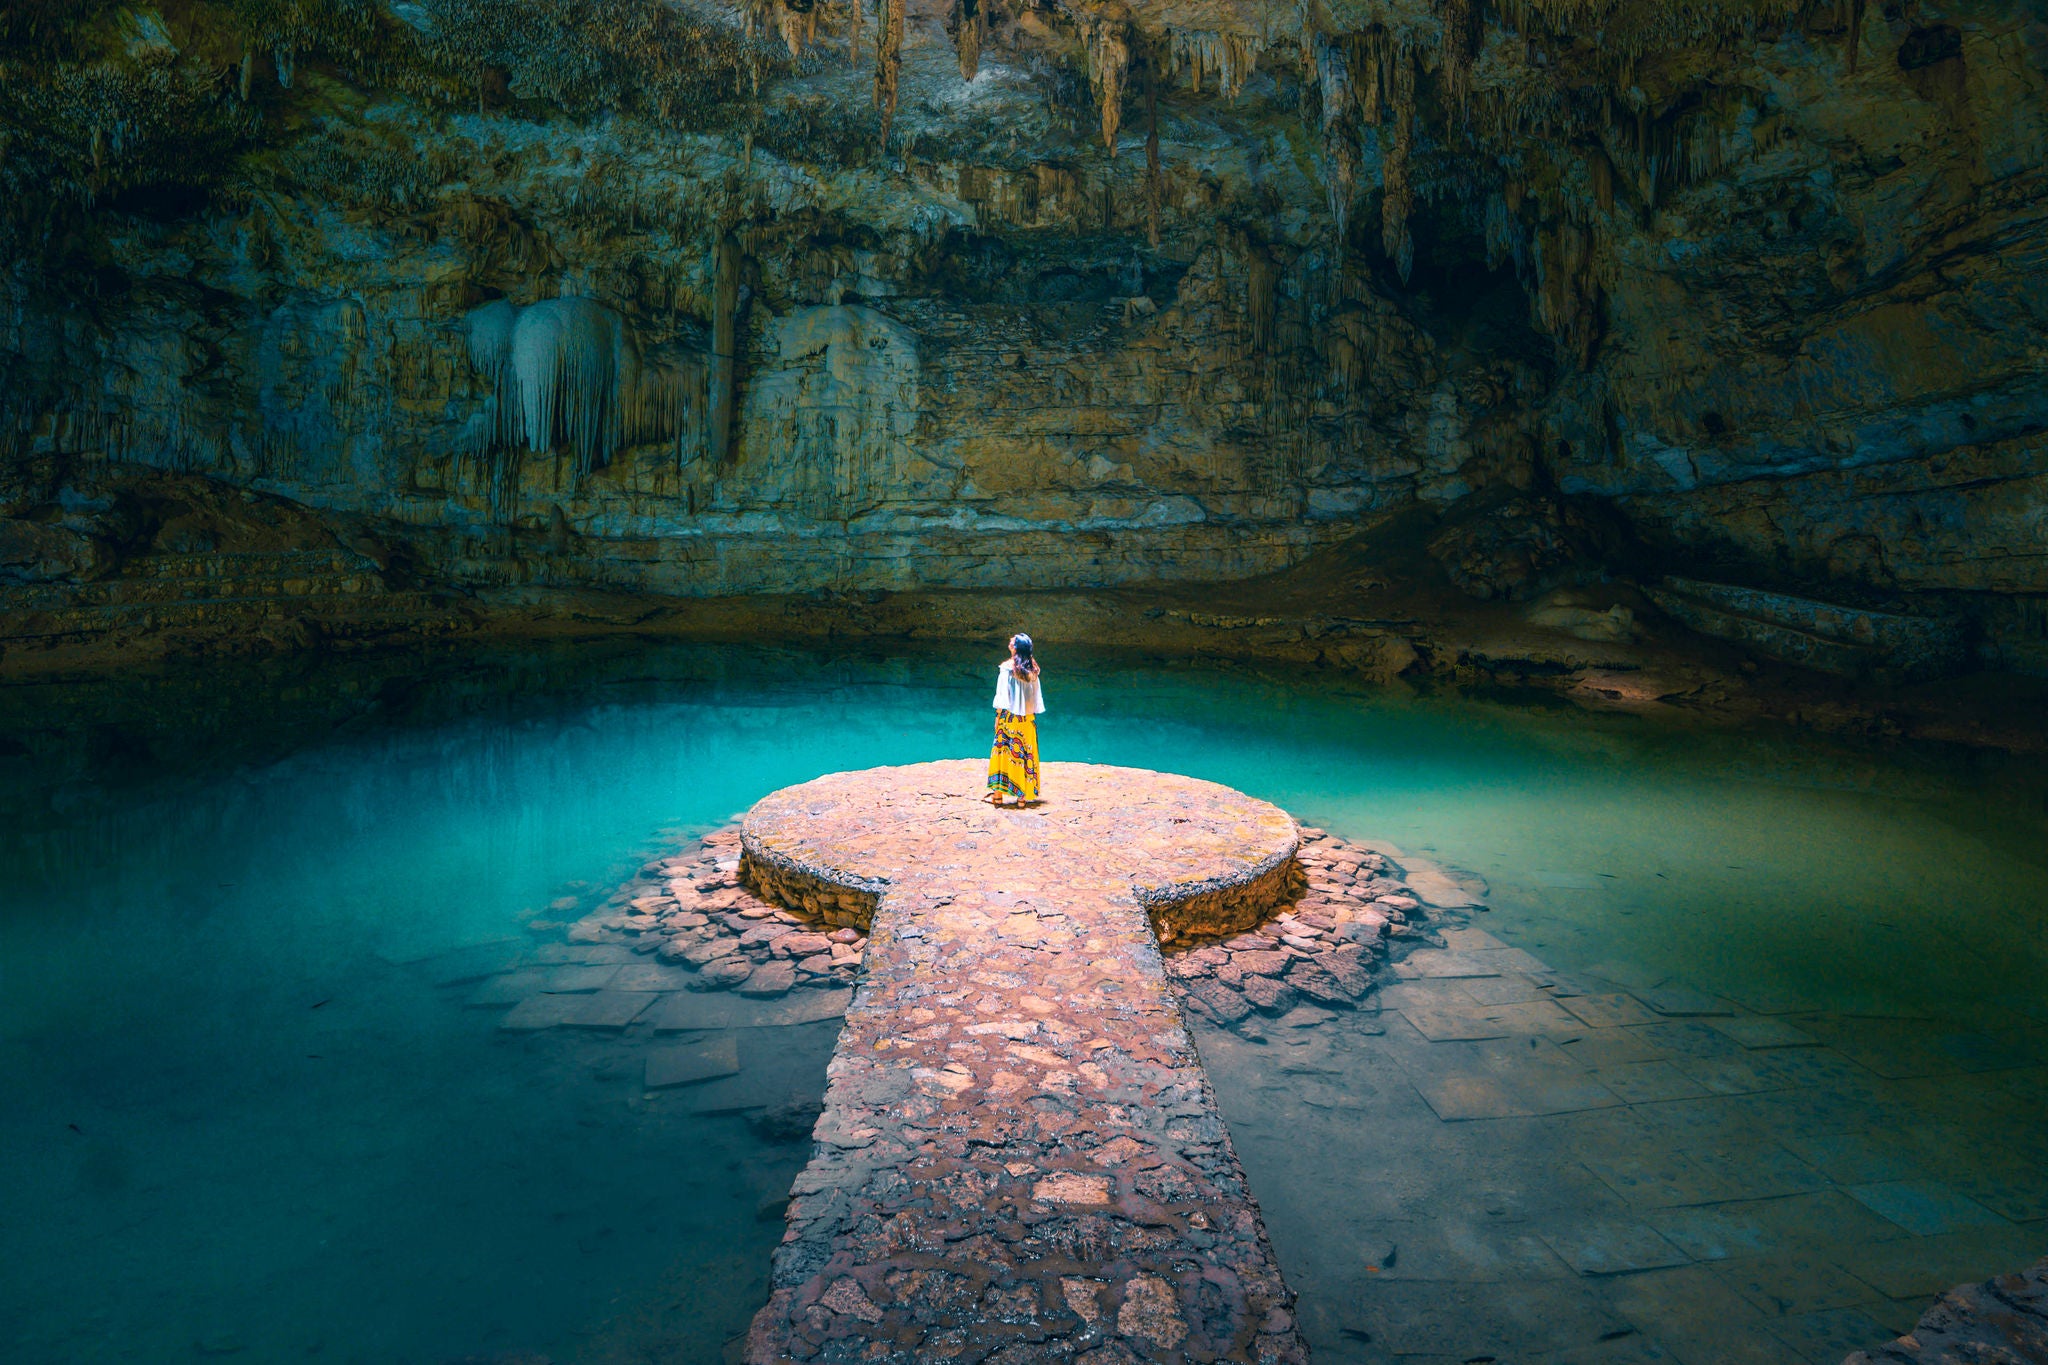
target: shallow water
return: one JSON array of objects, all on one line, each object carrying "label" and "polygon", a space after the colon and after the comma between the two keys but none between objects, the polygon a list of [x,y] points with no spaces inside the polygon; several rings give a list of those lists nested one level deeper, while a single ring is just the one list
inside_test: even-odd
[{"label": "shallow water", "polygon": [[[600,898],[649,854],[722,821],[768,790],[822,772],[982,749],[989,659],[959,649],[833,659],[789,649],[605,647],[245,668],[0,694],[0,1153],[0,1347],[24,1362],[225,1358],[424,1362],[527,1351],[564,1361],[717,1360],[763,1297],[784,1194],[806,1151],[682,1091],[641,1090],[639,1033],[504,1035],[492,1010],[463,1008],[477,961],[537,947],[526,926],[559,897]],[[1382,841],[1486,878],[1490,910],[1437,915],[1433,928],[1484,932],[1542,958],[1548,982],[1403,980],[1369,1009],[1293,1037],[1200,1039],[1320,1359],[1839,1360],[1836,1339],[1903,1327],[1935,1286],[2048,1252],[2048,1167],[2043,773],[2029,764],[1755,733],[1695,733],[1630,717],[1393,693],[1108,657],[1053,659],[1045,756],[1173,769],[1233,784],[1351,837]],[[1445,1003],[1532,990],[1579,1000],[1683,988],[1714,1001],[1707,1017],[1630,1016],[1490,1040],[1439,1038]],[[1499,1066],[1591,1077],[1591,1107],[1443,1118],[1444,1079]],[[820,1092],[834,1026],[742,1030],[743,1075],[763,1099]]]}]

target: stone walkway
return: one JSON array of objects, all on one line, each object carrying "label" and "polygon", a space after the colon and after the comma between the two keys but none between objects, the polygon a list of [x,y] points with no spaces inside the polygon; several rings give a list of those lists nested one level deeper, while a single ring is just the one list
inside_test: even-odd
[{"label": "stone walkway", "polygon": [[1300,890],[1297,830],[1284,812],[1213,784],[1129,769],[1049,763],[1042,807],[1001,811],[981,803],[982,763],[954,761],[831,776],[771,795],[744,821],[744,877],[764,895],[869,935],[864,973],[833,1063],[811,1164],[796,1183],[766,1305],[749,1335],[749,1362],[1306,1361],[1287,1289],[1163,970],[1158,942],[1236,933],[1265,919]]}]

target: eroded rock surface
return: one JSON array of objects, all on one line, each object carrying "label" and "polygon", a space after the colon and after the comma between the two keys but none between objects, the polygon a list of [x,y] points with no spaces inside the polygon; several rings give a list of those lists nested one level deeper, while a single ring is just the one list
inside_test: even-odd
[{"label": "eroded rock surface", "polygon": [[[319,621],[311,637],[385,639],[416,602],[288,589],[308,576],[80,519],[80,506],[164,473],[259,492],[384,546],[392,589],[461,595],[425,604],[436,631],[477,612],[576,614],[585,590],[659,599],[1239,580],[1290,567],[1337,541],[1385,536],[1390,513],[1453,514],[1434,564],[1483,597],[1524,599],[1607,572],[1682,576],[1966,625],[1972,662],[2048,671],[2048,390],[2040,377],[2048,254],[2048,31],[2035,7],[1980,0],[1517,1],[1349,0],[1328,4],[747,0],[743,3],[323,0],[285,7],[212,1],[175,7],[27,4],[0,29],[0,248],[0,639],[17,656],[116,633],[237,632],[261,616]],[[1591,538],[1559,495],[1613,518],[1629,545]],[[1504,498],[1530,513],[1469,528]]]},{"label": "eroded rock surface", "polygon": [[2048,1258],[2033,1266],[1977,1285],[1960,1286],[1946,1294],[1922,1316],[1914,1331],[1884,1346],[1850,1355],[1843,1365],[2026,1365],[2048,1359]]}]

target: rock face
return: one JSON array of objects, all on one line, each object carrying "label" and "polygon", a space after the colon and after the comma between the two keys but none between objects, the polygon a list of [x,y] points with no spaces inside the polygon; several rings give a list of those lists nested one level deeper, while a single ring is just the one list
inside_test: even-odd
[{"label": "rock face", "polygon": [[1946,1294],[1922,1316],[1914,1331],[1872,1351],[1852,1353],[1843,1365],[1935,1365],[1942,1362],[1981,1362],[1985,1365],[2017,1365],[2048,1358],[2048,1258],[2030,1268],[1977,1285],[1963,1285]]},{"label": "rock face", "polygon": [[1977,0],[1713,0],[1700,4],[1351,0],[1305,8],[1104,3],[810,5],[328,0],[290,7],[37,4],[0,21],[0,245],[0,610],[17,645],[42,637],[15,625],[195,553],[80,507],[109,500],[166,504],[165,477],[251,491],[380,549],[385,590],[490,595],[574,588],[683,596],[920,588],[1061,587],[1244,578],[1285,568],[1398,512],[1564,497],[1573,510],[1445,545],[1437,560],[1475,594],[1526,599],[1599,565],[1800,595],[1861,610],[1959,619],[1979,660],[2048,669],[2048,392],[2041,371],[2048,268],[2048,27],[2032,8]]}]

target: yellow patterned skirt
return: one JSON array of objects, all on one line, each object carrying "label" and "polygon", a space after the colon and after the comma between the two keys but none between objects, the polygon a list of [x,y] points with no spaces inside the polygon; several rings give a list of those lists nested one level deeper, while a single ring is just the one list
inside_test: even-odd
[{"label": "yellow patterned skirt", "polygon": [[1019,801],[1032,802],[1039,800],[1040,792],[1039,760],[1035,721],[1032,717],[997,709],[995,715],[995,738],[990,761],[987,785],[991,794],[1006,795]]}]

